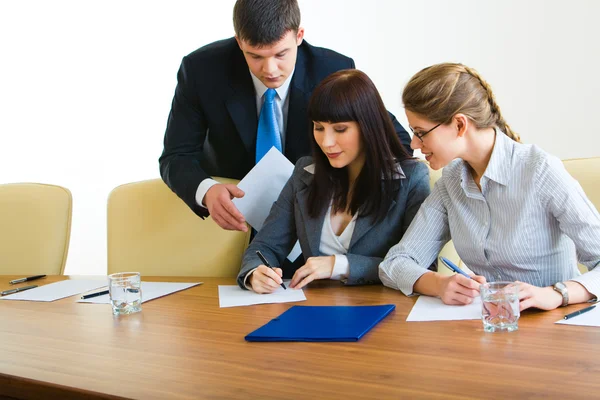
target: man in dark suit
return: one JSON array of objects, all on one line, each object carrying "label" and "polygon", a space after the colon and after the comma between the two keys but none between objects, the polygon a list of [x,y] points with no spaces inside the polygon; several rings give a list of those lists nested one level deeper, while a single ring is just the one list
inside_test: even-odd
[{"label": "man in dark suit", "polygon": [[[212,43],[193,52],[184,58],[178,73],[178,81],[164,139],[164,150],[159,160],[161,176],[167,185],[197,214],[203,218],[210,214],[221,228],[246,231],[245,219],[230,200],[234,197],[241,197],[245,194],[234,185],[220,184],[210,178],[217,176],[240,179],[256,164],[258,118],[264,101],[263,95],[270,89],[275,89],[275,116],[283,154],[293,163],[311,152],[309,139],[310,129],[306,114],[306,108],[313,89],[323,78],[336,71],[356,67],[352,59],[330,50],[313,46],[304,41],[304,29],[300,27],[300,12],[296,0],[238,0],[234,8],[234,21],[235,37]],[[410,153],[410,137],[394,117],[390,114],[403,145]]]}]

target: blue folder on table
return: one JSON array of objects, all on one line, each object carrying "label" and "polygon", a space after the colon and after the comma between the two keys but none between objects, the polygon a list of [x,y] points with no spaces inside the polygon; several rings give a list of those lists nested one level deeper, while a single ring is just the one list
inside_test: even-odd
[{"label": "blue folder on table", "polygon": [[395,309],[395,304],[360,306],[293,306],[281,315],[246,336],[245,340],[260,342],[283,341],[326,342],[344,342],[357,341],[386,316]]}]

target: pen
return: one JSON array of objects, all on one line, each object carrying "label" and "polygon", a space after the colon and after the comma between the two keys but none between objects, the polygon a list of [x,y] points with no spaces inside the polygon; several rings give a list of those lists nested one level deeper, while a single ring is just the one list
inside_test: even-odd
[{"label": "pen", "polygon": [[80,298],[83,299],[87,299],[100,296],[103,295],[109,294],[109,290],[105,290],[103,291],[102,291],[90,294],[84,295]]},{"label": "pen", "polygon": [[38,279],[45,277],[46,277],[45,273],[44,275],[39,275],[28,277],[12,280],[8,283],[12,284],[15,284],[33,280]]},{"label": "pen", "polygon": [[584,308],[575,312],[567,314],[564,317],[565,320],[575,317],[579,315],[587,312],[590,311],[596,307],[596,305],[595,305]]},{"label": "pen", "polygon": [[[257,256],[259,257],[264,264],[266,266],[272,269],[274,269],[268,262],[265,257],[264,257],[260,251],[256,251]],[[281,286],[284,289],[286,289],[282,281]]]},{"label": "pen", "polygon": [[13,289],[4,291],[0,293],[1,297],[2,296],[8,295],[35,288],[38,286],[36,285],[29,285],[31,286],[26,286]]},{"label": "pen", "polygon": [[452,262],[448,259],[444,257],[439,257],[443,264],[444,264],[450,269],[455,272],[460,274],[470,279],[474,279],[472,277],[467,274],[458,267]]}]

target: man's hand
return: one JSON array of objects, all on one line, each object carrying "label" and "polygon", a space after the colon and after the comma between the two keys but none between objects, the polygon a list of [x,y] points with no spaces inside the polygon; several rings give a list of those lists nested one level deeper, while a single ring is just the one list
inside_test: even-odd
[{"label": "man's hand", "polygon": [[247,228],[244,217],[231,201],[234,198],[240,198],[244,196],[244,192],[233,184],[214,184],[206,193],[203,202],[208,209],[213,220],[222,228],[228,230],[235,230],[247,232]]}]

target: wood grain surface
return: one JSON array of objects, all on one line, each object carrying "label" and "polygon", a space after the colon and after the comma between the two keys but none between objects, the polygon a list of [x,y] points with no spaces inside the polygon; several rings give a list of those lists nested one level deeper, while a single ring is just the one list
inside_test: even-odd
[{"label": "wood grain surface", "polygon": [[[600,398],[600,328],[553,324],[566,313],[586,306],[578,305],[548,312],[528,311],[521,316],[518,332],[508,333],[484,333],[481,321],[405,322],[415,300],[383,286],[346,287],[337,282],[317,282],[305,290],[307,302],[219,308],[218,285],[234,284],[234,278],[152,278],[147,281],[205,282],[199,286],[145,303],[141,313],[114,318],[108,305],[76,303],[76,296],[49,303],[0,300],[0,398],[35,399],[288,399],[509,398]],[[251,343],[244,341],[244,336],[296,304],[309,305],[360,305],[396,303],[396,309],[357,343]],[[8,281],[17,276],[0,276],[0,291],[10,288]],[[56,276],[36,281],[39,285],[73,277]]]}]

